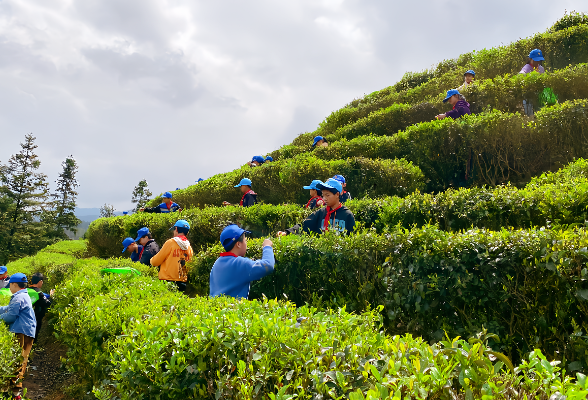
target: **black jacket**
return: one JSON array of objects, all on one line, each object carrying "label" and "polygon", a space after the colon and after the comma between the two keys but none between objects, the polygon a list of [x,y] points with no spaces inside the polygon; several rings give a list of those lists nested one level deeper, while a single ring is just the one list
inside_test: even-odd
[{"label": "black jacket", "polygon": [[140,262],[146,265],[151,265],[150,262],[151,258],[155,255],[160,251],[160,247],[159,246],[155,241],[156,240],[151,239],[145,244],[142,255],[141,256]]},{"label": "black jacket", "polygon": [[[322,207],[313,213],[303,221],[302,227],[298,224],[293,227],[286,230],[286,234],[299,233],[301,228],[305,233],[313,232],[319,234],[324,231],[324,223],[327,213],[327,207]],[[354,214],[344,205],[333,213],[329,221],[329,229],[333,229],[341,233],[349,233],[353,232],[355,223]]]},{"label": "black jacket", "polygon": [[243,203],[242,205],[243,207],[247,207],[255,205],[257,202],[257,194],[246,194],[243,199]]},{"label": "black jacket", "polygon": [[340,197],[340,201],[341,203],[345,203],[347,200],[351,200],[352,197],[350,193],[345,191]]}]

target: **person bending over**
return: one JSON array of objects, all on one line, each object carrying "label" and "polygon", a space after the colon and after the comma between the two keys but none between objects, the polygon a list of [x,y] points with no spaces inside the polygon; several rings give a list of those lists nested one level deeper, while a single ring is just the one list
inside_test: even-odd
[{"label": "person bending over", "polygon": [[236,298],[242,298],[247,299],[249,294],[251,282],[262,278],[270,274],[274,271],[275,260],[271,240],[265,239],[263,243],[263,251],[262,259],[255,261],[244,257],[247,250],[247,241],[246,234],[251,232],[244,230],[237,225],[233,224],[224,228],[220,236],[220,240],[225,252],[221,253],[219,257],[215,262],[210,274],[210,296],[213,297],[224,295]]},{"label": "person bending over", "polygon": [[127,250],[130,252],[131,256],[131,260],[134,262],[139,262],[141,258],[144,248],[142,245],[138,245],[133,238],[129,237],[128,237],[123,240],[122,244],[124,247],[122,253],[124,254]]},{"label": "person bending over", "polygon": [[302,227],[298,224],[284,231],[278,232],[278,236],[283,236],[294,233],[300,233],[301,230],[308,233],[313,232],[318,234],[331,229],[339,233],[349,233],[353,232],[355,224],[354,216],[352,212],[340,202],[340,197],[343,190],[341,183],[336,180],[331,178],[326,182],[317,184],[317,188],[321,189],[326,207],[320,208],[303,221]]},{"label": "person bending over", "polygon": [[160,249],[159,245],[156,243],[147,227],[143,227],[137,231],[137,237],[134,241],[144,248],[139,253],[139,260],[142,264],[147,265],[151,265],[150,261],[152,257],[159,253]]},{"label": "person bending over", "polygon": [[446,98],[442,101],[445,103],[448,102],[453,106],[452,110],[442,114],[437,115],[436,118],[440,120],[448,117],[456,119],[466,114],[471,114],[470,110],[470,106],[467,102],[464,96],[456,89],[452,89],[447,92]]},{"label": "person bending over", "polygon": [[179,211],[183,210],[178,204],[172,201],[172,193],[168,192],[165,192],[162,197],[164,202],[157,206],[149,208],[142,208],[138,211],[152,213],[167,213]]}]

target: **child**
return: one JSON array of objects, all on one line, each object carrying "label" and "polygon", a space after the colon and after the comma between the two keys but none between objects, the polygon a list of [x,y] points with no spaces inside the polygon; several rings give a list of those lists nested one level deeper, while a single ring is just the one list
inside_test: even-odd
[{"label": "child", "polygon": [[146,265],[150,265],[151,258],[157,254],[160,250],[159,246],[152,237],[152,236],[147,227],[143,227],[137,231],[137,237],[135,240],[143,249],[139,251],[139,260],[142,264]]},{"label": "child", "polygon": [[141,208],[139,211],[150,213],[167,213],[174,212],[182,210],[180,206],[176,203],[172,201],[172,194],[169,192],[165,192],[163,195],[163,203],[155,207],[147,208]]},{"label": "child", "polygon": [[322,194],[321,190],[317,188],[317,184],[322,183],[320,180],[313,180],[309,186],[304,186],[303,189],[309,189],[311,198],[306,204],[305,208],[313,209],[322,207],[325,204],[322,198]]},{"label": "child", "polygon": [[442,114],[437,115],[436,118],[440,120],[449,117],[456,119],[466,114],[471,114],[470,110],[470,106],[467,102],[464,96],[456,89],[452,89],[447,92],[446,98],[443,101],[444,103],[449,102],[453,106],[452,110]]},{"label": "child", "polygon": [[22,381],[18,381],[24,378],[28,359],[33,344],[37,324],[30,297],[26,289],[27,283],[27,278],[25,274],[21,273],[15,273],[10,277],[9,286],[12,295],[9,305],[0,307],[0,318],[9,325],[9,330],[15,334],[22,349],[23,362],[16,376],[12,380],[13,399],[22,399]]},{"label": "child", "polygon": [[464,73],[464,82],[461,86],[456,89],[459,91],[464,90],[472,84],[475,77],[475,73],[473,70],[469,70]]},{"label": "child", "polygon": [[312,148],[319,147],[326,147],[328,146],[328,142],[327,141],[324,137],[320,136],[318,136],[314,137]]},{"label": "child", "polygon": [[5,266],[0,266],[0,289],[7,288],[9,287],[9,283],[10,277],[7,272],[7,267]]},{"label": "child", "polygon": [[[343,190],[341,183],[332,178],[325,182],[316,185],[321,190],[323,195],[323,199],[327,207],[321,208],[316,211],[303,221],[302,230],[307,233],[312,232],[319,234],[327,230],[332,229],[340,233],[349,233],[353,232],[355,222],[353,213],[340,203],[340,197]],[[283,236],[294,233],[299,233],[301,228],[298,224],[293,227],[286,230],[278,232],[278,236]]]},{"label": "child", "polygon": [[262,259],[255,261],[244,257],[247,250],[247,239],[245,234],[250,232],[243,230],[238,226],[233,224],[224,228],[220,236],[220,240],[225,252],[221,254],[214,264],[210,274],[210,296],[213,297],[224,295],[236,298],[240,298],[247,299],[250,289],[251,282],[262,278],[270,274],[274,271],[275,260],[271,240],[265,239],[263,243],[263,252]]},{"label": "child", "polygon": [[135,241],[130,237],[128,237],[124,239],[122,243],[124,247],[122,253],[126,253],[124,252],[128,250],[131,252],[131,261],[136,262],[140,261],[144,248],[142,245],[137,245]]},{"label": "child", "polygon": [[37,324],[35,333],[35,337],[34,342],[38,339],[42,324],[43,319],[51,305],[51,298],[54,294],[55,290],[53,288],[48,295],[42,292],[42,287],[44,283],[44,277],[42,273],[38,272],[33,274],[31,279],[31,283],[29,287],[36,291],[39,295],[39,300],[34,303],[33,308]]},{"label": "child", "polygon": [[[235,188],[240,187],[241,192],[243,195],[239,205],[245,207],[254,206],[257,202],[257,195],[251,188],[252,184],[251,180],[247,178],[243,178],[238,184],[234,186]],[[223,205],[227,206],[232,204],[224,200]]]},{"label": "child", "polygon": [[345,203],[347,200],[351,200],[351,195],[349,192],[345,191],[346,186],[346,182],[345,178],[341,175],[337,175],[333,176],[333,178],[341,183],[343,190],[343,191],[340,198],[341,203]]},{"label": "child", "polygon": [[265,160],[265,162],[273,162],[273,158],[271,156],[267,156]]},{"label": "child", "polygon": [[542,51],[538,49],[535,49],[530,52],[527,64],[521,69],[520,73],[525,74],[529,73],[533,71],[536,71],[542,75],[545,71],[543,65],[542,67],[542,62],[544,59]]},{"label": "child", "polygon": [[259,156],[254,156],[251,161],[247,163],[249,166],[254,167],[262,165],[265,161],[265,160],[262,156],[258,155]]},{"label": "child", "polygon": [[180,292],[186,292],[187,272],[186,264],[193,256],[193,251],[189,242],[186,236],[189,232],[190,226],[188,222],[184,220],[178,220],[170,230],[174,230],[172,239],[167,240],[159,252],[151,258],[150,263],[156,267],[160,267],[159,274],[159,279],[175,283]]}]

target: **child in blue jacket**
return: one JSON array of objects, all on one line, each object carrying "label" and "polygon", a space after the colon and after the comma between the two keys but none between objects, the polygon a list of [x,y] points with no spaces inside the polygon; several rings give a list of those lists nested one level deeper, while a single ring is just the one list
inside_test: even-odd
[{"label": "child in blue jacket", "polygon": [[15,334],[22,349],[23,363],[16,376],[12,380],[13,399],[22,399],[22,380],[26,371],[27,361],[34,341],[37,323],[32,304],[31,299],[26,288],[28,280],[25,274],[21,273],[15,273],[10,277],[9,286],[12,296],[8,306],[0,307],[0,319],[9,325],[9,330]]},{"label": "child in blue jacket", "polygon": [[263,243],[263,252],[262,259],[255,261],[244,257],[247,250],[247,239],[245,234],[250,232],[246,231],[234,224],[225,227],[219,239],[225,250],[215,262],[210,274],[210,296],[214,297],[222,295],[247,299],[252,281],[260,279],[274,272],[275,260],[271,240],[265,239]]},{"label": "child in blue jacket", "polygon": [[182,210],[181,206],[172,201],[173,194],[169,192],[165,192],[162,197],[164,202],[157,206],[149,208],[142,208],[138,211],[152,213],[167,213],[179,211],[183,211]]}]

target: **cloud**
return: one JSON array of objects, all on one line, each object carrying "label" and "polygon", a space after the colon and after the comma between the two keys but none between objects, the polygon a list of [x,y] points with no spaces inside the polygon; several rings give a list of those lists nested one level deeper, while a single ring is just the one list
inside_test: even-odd
[{"label": "cloud", "polygon": [[314,130],[322,119],[354,98],[395,83],[407,71],[417,71],[467,51],[500,45],[544,30],[568,10],[582,10],[583,2],[573,0],[521,2],[465,3],[452,0],[424,0],[417,4],[366,0],[302,0],[294,2],[225,0],[216,2],[197,0],[6,0],[0,1],[0,162],[5,162],[29,131],[37,135],[42,168],[54,181],[64,158],[73,153],[79,163],[80,207],[95,207],[111,202],[120,210],[130,208],[131,190],[144,177],[156,193],[192,184],[196,179],[231,170],[244,164],[253,154],[265,154],[291,141],[298,133]]}]

